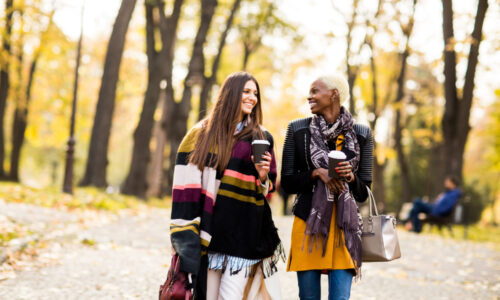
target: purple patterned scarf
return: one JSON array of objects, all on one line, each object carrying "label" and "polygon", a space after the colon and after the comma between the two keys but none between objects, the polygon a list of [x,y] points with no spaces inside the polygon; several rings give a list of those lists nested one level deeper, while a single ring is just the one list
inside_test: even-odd
[{"label": "purple patterned scarf", "polygon": [[[344,242],[340,238],[340,232],[336,232],[336,235],[339,239],[336,245],[341,246],[345,243],[357,270],[361,265],[361,243],[362,219],[357,205],[354,198],[350,192],[348,182],[343,182],[344,190],[340,195],[334,195],[322,181],[318,178],[312,199],[312,208],[306,223],[306,233],[309,237],[309,248],[310,252],[314,243],[321,241],[323,248],[323,256],[325,254],[334,202],[335,199],[337,207],[336,214],[336,227],[344,231]],[[357,172],[360,156],[360,150],[356,135],[353,126],[354,122],[351,114],[343,107],[341,107],[339,116],[333,125],[329,128],[323,116],[319,115],[315,115],[310,123],[311,141],[310,149],[312,162],[315,168],[328,168],[328,141],[335,140],[340,134],[344,134],[344,139],[343,146],[356,155],[349,161],[353,167],[353,173]]]}]

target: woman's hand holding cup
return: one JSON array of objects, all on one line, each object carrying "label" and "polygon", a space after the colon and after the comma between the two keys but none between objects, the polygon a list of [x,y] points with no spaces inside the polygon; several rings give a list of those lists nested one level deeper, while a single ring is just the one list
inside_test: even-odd
[{"label": "woman's hand holding cup", "polygon": [[337,163],[339,164],[335,168],[336,173],[343,178],[348,182],[352,182],[355,178],[355,177],[352,171],[352,167],[348,161],[344,161],[344,162]]},{"label": "woman's hand holding cup", "polygon": [[312,178],[320,178],[325,184],[333,193],[337,194],[341,193],[344,189],[344,181],[351,182],[355,179],[354,175],[352,172],[352,168],[350,164],[346,159],[346,155],[341,151],[331,151],[328,156],[329,165],[328,169],[322,168],[315,169],[312,174]]},{"label": "woman's hand holding cup", "polygon": [[267,180],[267,176],[270,170],[270,166],[272,159],[272,158],[271,154],[267,151],[266,150],[265,154],[261,155],[261,159],[260,162],[256,163],[255,162],[253,154],[251,157],[253,163],[254,162],[255,167],[259,175],[259,180],[263,183]]},{"label": "woman's hand holding cup", "polygon": [[342,192],[344,188],[343,183],[344,182],[340,179],[333,178],[329,176],[329,170],[324,168],[320,168],[313,170],[312,175],[313,178],[318,178],[325,183],[329,190],[336,194],[338,194]]},{"label": "woman's hand holding cup", "polygon": [[272,158],[271,154],[268,151],[270,147],[270,142],[267,140],[261,139],[263,140],[252,140],[252,154],[251,158],[259,175],[259,180],[263,183],[267,180],[267,176],[270,170],[270,166]]}]

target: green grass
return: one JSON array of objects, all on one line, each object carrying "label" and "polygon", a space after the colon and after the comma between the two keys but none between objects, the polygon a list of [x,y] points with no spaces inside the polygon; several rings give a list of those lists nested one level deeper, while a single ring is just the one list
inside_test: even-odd
[{"label": "green grass", "polygon": [[132,209],[137,208],[141,205],[146,205],[163,208],[168,208],[172,205],[170,199],[166,197],[162,199],[156,198],[152,198],[144,201],[132,196],[128,196],[116,193],[108,193],[103,190],[95,188],[76,188],[73,195],[62,193],[60,189],[52,188],[38,189],[15,183],[4,182],[0,182],[0,198],[7,202],[27,203],[47,207],[66,207],[70,209],[95,209],[115,212],[121,209],[131,208]]},{"label": "green grass", "polygon": [[500,226],[489,226],[476,224],[472,224],[467,227],[467,233],[465,226],[461,225],[452,225],[453,236],[451,236],[449,231],[447,228],[443,227],[440,232],[437,226],[433,226],[425,225],[423,233],[438,234],[444,237],[447,237],[459,240],[467,240],[477,242],[489,242],[495,244],[496,248],[500,248]]}]

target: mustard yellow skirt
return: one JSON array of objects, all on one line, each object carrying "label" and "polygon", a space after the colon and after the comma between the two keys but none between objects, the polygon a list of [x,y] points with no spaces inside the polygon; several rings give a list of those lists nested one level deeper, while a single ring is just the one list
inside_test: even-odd
[{"label": "mustard yellow skirt", "polygon": [[342,242],[344,239],[342,230],[334,230],[336,225],[336,206],[334,205],[330,226],[325,256],[321,256],[323,250],[321,244],[316,247],[316,243],[312,248],[312,252],[309,252],[309,237],[304,240],[305,235],[306,223],[301,219],[295,216],[292,230],[291,239],[291,245],[287,267],[287,271],[325,270],[346,269],[354,269],[354,264],[347,249],[343,243],[341,247],[333,245],[336,240],[335,233],[341,234]]}]

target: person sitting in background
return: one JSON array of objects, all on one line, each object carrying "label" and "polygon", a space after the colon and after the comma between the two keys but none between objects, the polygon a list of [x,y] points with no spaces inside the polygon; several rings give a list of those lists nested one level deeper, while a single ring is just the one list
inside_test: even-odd
[{"label": "person sitting in background", "polygon": [[458,186],[459,186],[459,182],[457,178],[453,176],[449,176],[445,178],[444,185],[446,191],[438,196],[435,203],[424,202],[421,198],[416,199],[410,212],[408,220],[406,222],[406,229],[419,233],[422,231],[422,225],[418,215],[422,213],[436,217],[446,217],[451,213],[462,193]]}]

